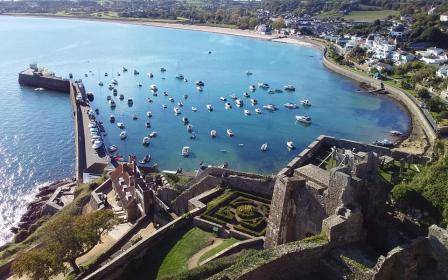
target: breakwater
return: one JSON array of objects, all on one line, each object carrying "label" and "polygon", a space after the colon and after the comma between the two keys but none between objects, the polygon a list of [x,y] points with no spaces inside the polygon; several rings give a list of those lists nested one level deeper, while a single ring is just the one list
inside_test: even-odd
[{"label": "breakwater", "polygon": [[44,68],[39,69],[36,64],[31,64],[29,68],[19,73],[18,81],[21,85],[49,90],[62,92],[69,93],[70,91],[70,80],[55,76],[54,72],[51,72]]}]

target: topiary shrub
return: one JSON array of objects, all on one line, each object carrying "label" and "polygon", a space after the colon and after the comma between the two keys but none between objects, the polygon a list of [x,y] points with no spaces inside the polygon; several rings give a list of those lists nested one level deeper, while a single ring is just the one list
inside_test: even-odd
[{"label": "topiary shrub", "polygon": [[245,219],[249,219],[255,217],[258,213],[257,209],[252,205],[250,204],[247,204],[239,206],[236,209],[236,213],[240,218]]}]

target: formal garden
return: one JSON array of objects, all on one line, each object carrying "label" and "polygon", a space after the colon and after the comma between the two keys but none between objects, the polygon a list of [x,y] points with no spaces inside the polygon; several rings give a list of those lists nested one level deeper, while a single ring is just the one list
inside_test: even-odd
[{"label": "formal garden", "polygon": [[251,194],[237,191],[226,190],[222,195],[207,204],[207,210],[200,217],[206,220],[223,226],[228,229],[232,229],[238,231],[254,236],[264,236],[266,229],[266,223],[269,213],[271,200],[269,199]]}]

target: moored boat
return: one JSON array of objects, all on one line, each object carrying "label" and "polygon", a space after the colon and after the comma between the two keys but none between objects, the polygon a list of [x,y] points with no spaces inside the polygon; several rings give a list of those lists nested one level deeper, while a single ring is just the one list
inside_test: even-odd
[{"label": "moored boat", "polygon": [[265,143],[261,145],[260,150],[262,151],[266,151],[268,147],[268,145],[269,144]]},{"label": "moored boat", "polygon": [[124,123],[120,122],[118,122],[117,125],[118,128],[122,129],[126,128],[125,127]]},{"label": "moored boat", "polygon": [[311,124],[312,122],[311,118],[308,116],[296,116],[296,120],[299,122],[301,122],[307,124]]},{"label": "moored boat", "polygon": [[311,106],[311,102],[309,100],[305,99],[305,100],[300,101],[303,106]]},{"label": "moored boat", "polygon": [[255,112],[258,114],[261,114],[262,113],[261,109],[257,108],[255,108]]},{"label": "moored boat", "polygon": [[245,109],[244,112],[244,113],[246,116],[250,116],[251,114],[250,110]]},{"label": "moored boat", "polygon": [[289,103],[285,103],[284,106],[285,107],[289,109],[297,109],[298,107],[298,105],[294,103],[288,102]]},{"label": "moored boat", "polygon": [[213,138],[215,138],[217,135],[217,131],[215,130],[211,130],[210,132],[210,136]]},{"label": "moored boat", "polygon": [[197,112],[197,108],[195,107],[190,108],[192,109],[192,112]]},{"label": "moored boat", "polygon": [[234,135],[233,131],[231,129],[227,129],[226,132],[229,137],[233,137]]},{"label": "moored boat", "polygon": [[121,131],[123,132],[120,132],[119,136],[121,137],[119,138],[123,140],[127,138],[127,132],[126,131]]},{"label": "moored boat", "polygon": [[144,146],[148,146],[150,143],[150,138],[146,136],[145,136],[142,141],[142,143]]},{"label": "moored boat", "polygon": [[295,91],[295,87],[292,85],[286,85],[285,87],[284,85],[284,90],[287,91]]},{"label": "moored boat", "polygon": [[182,149],[181,154],[183,157],[187,157],[189,156],[189,152],[190,148],[188,146],[184,146]]},{"label": "moored boat", "polygon": [[291,149],[295,149],[295,145],[293,141],[288,141],[286,142],[287,148],[293,150]]},{"label": "moored boat", "polygon": [[213,106],[211,104],[207,104],[206,106],[207,110],[211,112],[212,110],[213,112]]}]

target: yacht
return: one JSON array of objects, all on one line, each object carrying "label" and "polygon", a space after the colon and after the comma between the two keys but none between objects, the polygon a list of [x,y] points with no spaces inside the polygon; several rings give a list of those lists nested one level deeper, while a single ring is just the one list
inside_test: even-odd
[{"label": "yacht", "polygon": [[269,87],[270,86],[266,83],[259,83],[258,86],[263,89],[268,89]]},{"label": "yacht", "polygon": [[180,101],[178,101],[178,106],[181,107],[183,106],[183,103]]},{"label": "yacht", "polygon": [[150,112],[149,110],[146,114],[148,118],[151,118],[152,116],[151,110]]},{"label": "yacht", "polygon": [[226,97],[220,97],[220,100],[225,102],[226,101],[227,101]]},{"label": "yacht", "polygon": [[155,84],[151,84],[150,86],[150,90],[155,91],[159,90],[158,89],[156,85]]},{"label": "yacht", "polygon": [[162,72],[166,72],[166,69],[162,67],[163,68],[160,68],[161,73]]},{"label": "yacht", "polygon": [[197,108],[195,107],[190,108],[192,109],[192,112],[197,112]]},{"label": "yacht", "polygon": [[157,132],[156,131],[152,131],[149,135],[150,138],[155,138],[157,136]]},{"label": "yacht", "polygon": [[134,71],[134,75],[139,75],[139,71],[135,69]]},{"label": "yacht", "polygon": [[133,103],[133,99],[132,98],[128,98],[127,102],[128,102],[129,105],[132,105]]},{"label": "yacht", "polygon": [[187,125],[187,130],[188,132],[192,132],[193,130],[193,126],[190,124]]},{"label": "yacht", "polygon": [[175,112],[175,115],[177,115],[181,114],[181,110],[177,107],[174,107],[173,111]]},{"label": "yacht", "polygon": [[181,155],[184,157],[188,157],[189,155],[189,149],[191,149],[187,146],[185,146],[182,148]]},{"label": "yacht", "polygon": [[99,86],[103,86],[104,85],[102,81],[99,81],[98,84]]},{"label": "yacht", "polygon": [[261,145],[260,150],[262,151],[266,151],[268,147],[268,145],[269,144],[265,143]]},{"label": "yacht", "polygon": [[225,104],[225,109],[231,109],[232,107],[231,103],[227,102]]},{"label": "yacht", "polygon": [[287,141],[286,144],[289,150],[290,149],[295,149],[295,145],[293,141]]},{"label": "yacht", "polygon": [[182,117],[182,121],[184,125],[187,125],[189,122],[188,118],[186,117]]},{"label": "yacht", "polygon": [[183,80],[184,80],[184,76],[181,74],[177,74],[176,77],[176,79]]},{"label": "yacht", "polygon": [[146,128],[150,128],[151,126],[150,122],[146,122],[145,124]]},{"label": "yacht", "polygon": [[258,104],[258,101],[255,99],[251,99],[251,104],[255,106],[256,105]]},{"label": "yacht", "polygon": [[208,111],[213,111],[213,106],[211,104],[207,104],[206,107]]},{"label": "yacht", "polygon": [[203,85],[205,85],[203,81],[196,81],[195,85],[196,83],[196,86],[203,87],[205,86]]},{"label": "yacht", "polygon": [[185,100],[188,99],[188,95],[186,94],[184,94],[183,97]]},{"label": "yacht", "polygon": [[110,153],[116,152],[118,150],[117,146],[113,145],[111,145],[108,150],[109,150]]},{"label": "yacht", "polygon": [[138,118],[138,117],[135,113],[133,116],[133,120],[137,120]]},{"label": "yacht", "polygon": [[236,100],[237,99],[236,95],[233,94],[231,95],[230,96],[231,99]]},{"label": "yacht", "polygon": [[114,100],[112,99],[110,100],[109,101],[109,106],[113,108],[114,107],[116,107],[116,104]]},{"label": "yacht", "polygon": [[401,136],[404,134],[401,132],[396,130],[392,130],[391,132],[390,130],[390,134],[394,136]]},{"label": "yacht", "polygon": [[121,131],[123,132],[119,132],[121,133],[119,134],[121,139],[123,140],[127,138],[127,132],[125,131]]},{"label": "yacht", "polygon": [[169,96],[169,101],[172,102],[174,102],[174,98],[170,97]]},{"label": "yacht", "polygon": [[240,107],[244,105],[244,104],[243,100],[237,99],[236,98],[236,102],[235,100],[237,106]]},{"label": "yacht", "polygon": [[245,115],[247,116],[251,115],[251,112],[249,110],[245,109],[244,112]]},{"label": "yacht", "polygon": [[243,94],[244,97],[249,98],[250,97],[249,93],[245,92]]},{"label": "yacht", "polygon": [[211,130],[210,132],[210,136],[213,138],[215,138],[217,135],[217,131],[215,130]]},{"label": "yacht", "polygon": [[312,122],[311,118],[308,116],[296,116],[296,120],[299,122],[301,122],[307,124],[311,124]]},{"label": "yacht", "polygon": [[109,95],[108,94],[106,98],[108,101],[111,100],[112,97]]},{"label": "yacht", "polygon": [[309,100],[305,99],[306,100],[302,100],[301,103],[303,106],[311,106],[311,102]]},{"label": "yacht", "polygon": [[122,69],[123,72],[127,72],[129,70],[127,68],[123,66]]},{"label": "yacht", "polygon": [[250,85],[249,88],[250,91],[255,91],[256,90],[256,86],[254,85]]},{"label": "yacht", "polygon": [[110,115],[110,122],[113,123],[115,122],[115,116],[114,115]]},{"label": "yacht", "polygon": [[150,138],[146,136],[145,136],[142,141],[142,143],[144,146],[148,146],[150,143]]},{"label": "yacht", "polygon": [[226,132],[229,137],[235,136],[234,135],[234,134],[232,130],[231,129],[227,129]]},{"label": "yacht", "polygon": [[168,107],[166,106],[168,105],[164,104],[163,103],[162,108],[166,109]]},{"label": "yacht", "polygon": [[246,75],[250,76],[250,75],[254,74],[252,72],[248,71],[246,71]]},{"label": "yacht", "polygon": [[124,100],[124,94],[120,94],[119,96],[119,100]]},{"label": "yacht", "polygon": [[117,125],[118,128],[122,129],[126,128],[125,127],[124,123],[120,122],[118,122]]},{"label": "yacht", "polygon": [[155,76],[151,73],[147,73],[147,74],[149,78],[153,78]]},{"label": "yacht", "polygon": [[94,141],[94,142],[92,146],[92,148],[96,150],[100,149],[103,145],[103,142],[99,140],[98,140]]},{"label": "yacht", "polygon": [[285,87],[284,85],[284,90],[287,91],[295,91],[295,87],[292,85],[286,85]]},{"label": "yacht", "polygon": [[262,113],[261,109],[257,108],[255,108],[255,112],[258,114],[261,114]]},{"label": "yacht", "polygon": [[284,106],[285,107],[289,109],[297,109],[298,107],[298,105],[294,103],[288,102],[289,103],[285,103]]},{"label": "yacht", "polygon": [[138,163],[143,164],[144,164],[150,161],[151,160],[151,156],[150,154],[146,154],[148,155],[144,155],[146,156]]},{"label": "yacht", "polygon": [[264,105],[263,108],[270,111],[274,111],[278,109],[272,104],[267,104],[269,105]]}]

